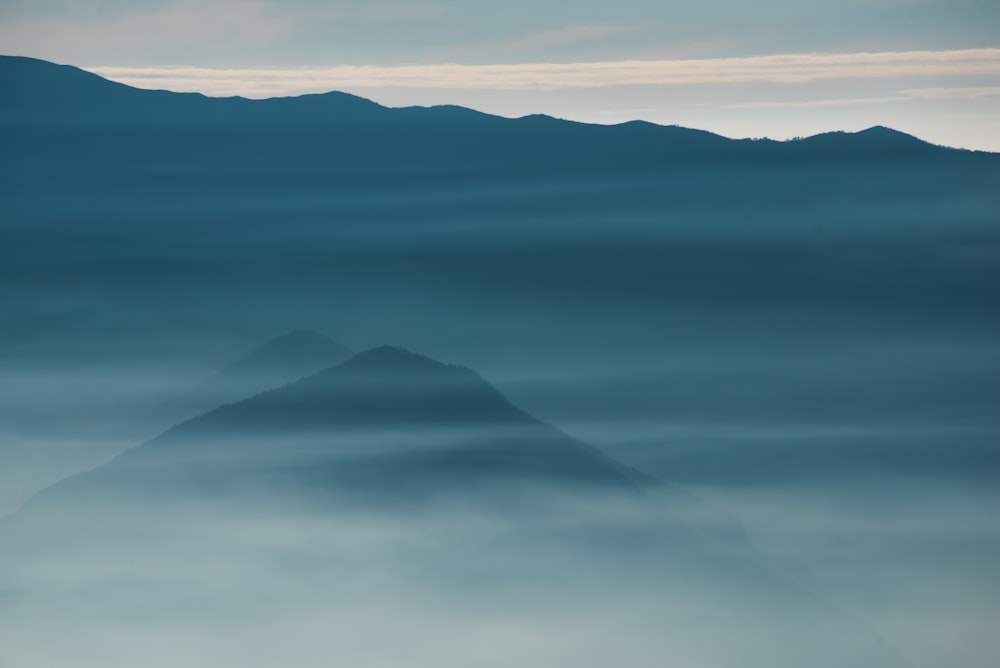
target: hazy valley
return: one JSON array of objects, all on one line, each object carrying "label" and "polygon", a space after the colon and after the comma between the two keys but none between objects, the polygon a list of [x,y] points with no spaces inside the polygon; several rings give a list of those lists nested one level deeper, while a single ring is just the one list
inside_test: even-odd
[{"label": "hazy valley", "polygon": [[1000,524],[997,520],[1000,417],[1000,155],[943,148],[884,127],[783,142],[727,139],[707,132],[641,123],[597,127],[540,116],[506,119],[455,107],[392,109],[342,93],[256,101],[132,89],[71,67],[5,56],[0,61],[0,567],[1,664],[16,666],[492,665],[599,666],[993,666],[998,655]]}]

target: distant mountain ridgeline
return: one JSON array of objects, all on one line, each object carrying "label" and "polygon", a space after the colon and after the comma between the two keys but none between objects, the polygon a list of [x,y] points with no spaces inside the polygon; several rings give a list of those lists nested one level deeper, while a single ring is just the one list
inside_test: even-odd
[{"label": "distant mountain ridgeline", "polygon": [[203,384],[190,392],[191,397],[203,405],[206,410],[222,404],[250,397],[261,392],[293,382],[318,370],[336,365],[354,354],[348,348],[324,335],[312,330],[296,330],[267,341],[217,372]]},{"label": "distant mountain ridgeline", "polygon": [[[586,445],[591,442],[668,482],[750,488],[751,507],[781,485],[798,490],[773,518],[776,525],[812,523],[796,504],[813,481],[842,493],[867,537],[879,515],[859,489],[907,509],[885,572],[906,571],[908,554],[937,550],[908,534],[925,516],[924,492],[972,482],[996,487],[997,342],[1000,331],[1000,154],[947,149],[883,127],[789,141],[731,140],[709,132],[637,122],[604,127],[535,116],[511,120],[456,107],[391,109],[341,92],[262,101],[140,90],[70,67],[32,59],[0,57],[0,371],[0,433],[12,454],[0,462],[0,490],[19,484],[8,505],[44,488],[0,527],[0,621],[23,665],[239,665],[287,663],[269,630],[285,627],[287,647],[300,647],[303,628],[323,637],[313,655],[326,664],[411,665],[423,646],[476,650],[423,663],[460,666],[497,663],[496,648],[525,645],[511,664],[895,667],[892,649],[834,607],[783,579],[794,568],[768,560],[721,514]],[[307,323],[349,341],[397,341],[436,358],[461,360],[487,375],[390,346],[358,353],[310,329],[277,337],[241,356],[232,354],[289,323]],[[916,570],[897,609],[905,620],[928,582]],[[893,496],[902,476],[911,476],[915,502]],[[342,649],[356,637],[370,641],[361,660]],[[384,622],[395,615],[409,642],[396,643]],[[231,621],[214,654],[201,642]],[[937,521],[965,523],[949,502]],[[893,591],[874,578],[878,610]],[[236,660],[251,636],[262,649]],[[376,645],[392,649],[391,660],[369,653]],[[841,546],[838,529],[818,543]],[[583,440],[532,417],[545,416]],[[540,651],[555,635],[559,652]]]},{"label": "distant mountain ridgeline", "polygon": [[[516,164],[522,170],[563,168],[573,171],[623,170],[696,161],[826,160],[835,159],[894,160],[941,156],[947,152],[906,134],[878,126],[858,133],[835,132],[792,142],[732,140],[704,131],[637,121],[611,126],[594,125],[560,120],[538,114],[511,120],[455,106],[388,108],[357,96],[338,92],[256,100],[237,97],[211,98],[200,94],[136,89],[73,67],[22,57],[0,56],[0,126],[11,128],[46,128],[62,132],[80,128],[106,132],[110,127],[129,135],[132,142],[178,141],[177,131],[229,133],[252,129],[292,137],[303,131],[327,150],[325,160],[351,162],[359,167],[374,159],[436,164],[458,161],[468,166]],[[248,140],[247,148],[262,159],[278,157],[282,152],[267,135]],[[232,152],[240,148],[224,141],[214,147]],[[155,129],[159,134],[136,136],[139,128]]]},{"label": "distant mountain ridgeline", "polygon": [[[454,354],[494,374],[493,363],[513,377],[567,384],[557,392],[524,380],[521,390],[585,420],[622,417],[649,422],[679,415],[714,422],[720,414],[772,421],[807,415],[829,420],[903,414],[993,415],[996,374],[985,373],[999,326],[1000,264],[996,260],[1000,155],[942,148],[886,128],[829,133],[793,142],[732,140],[708,132],[636,122],[612,126],[590,125],[540,116],[506,119],[455,107],[390,109],[340,92],[263,101],[133,89],[75,68],[30,59],[0,58],[0,233],[0,296],[6,320],[0,330],[0,362],[28,370],[135,368],[155,387],[158,367],[217,368],[201,351],[220,351],[288,322],[307,322],[357,341],[393,340],[442,356]],[[216,378],[197,409],[176,411],[178,420],[274,384],[269,377],[227,392]],[[80,412],[117,416],[121,403],[96,391],[86,400],[107,405]],[[614,388],[577,381],[584,360],[583,376],[606,374]]]}]

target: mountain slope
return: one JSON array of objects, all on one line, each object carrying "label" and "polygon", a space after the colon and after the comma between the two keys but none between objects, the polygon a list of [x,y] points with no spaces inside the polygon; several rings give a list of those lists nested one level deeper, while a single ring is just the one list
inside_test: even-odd
[{"label": "mountain slope", "polygon": [[244,356],[219,371],[196,391],[199,396],[212,401],[212,406],[245,398],[272,388],[287,384],[322,369],[338,364],[351,356],[352,352],[343,345],[324,335],[312,330],[295,330],[272,339],[251,350]]},{"label": "mountain slope", "polygon": [[[131,611],[152,611],[158,624],[197,613],[238,620],[242,631],[304,609],[320,615],[337,610],[365,633],[375,630],[382,639],[391,611],[416,596],[422,610],[444,609],[454,614],[428,631],[435,645],[452,643],[456,624],[471,617],[510,628],[499,613],[540,624],[546,637],[555,619],[573,629],[572,647],[579,647],[581,612],[604,634],[611,622],[643,648],[669,628],[674,635],[654,657],[694,657],[716,666],[898,666],[895,656],[865,627],[772,573],[746,540],[713,540],[714,518],[676,515],[672,497],[634,493],[651,486],[649,479],[614,462],[522,412],[474,372],[392,347],[379,347],[302,380],[190,420],[95,471],[65,481],[35,498],[0,534],[6,540],[0,566],[16,584],[15,620],[32,619],[34,601],[59,601],[60,612],[83,597],[111,618],[73,611],[65,617],[86,629],[120,628]],[[355,619],[374,602],[372,619]],[[339,657],[339,646],[322,651],[322,657]],[[254,621],[244,622],[239,614],[252,608]],[[652,665],[643,651],[635,665]]]},{"label": "mountain slope", "polygon": [[453,493],[470,493],[484,485],[503,483],[636,490],[653,480],[608,458],[521,411],[470,369],[440,363],[398,348],[382,347],[360,353],[343,363],[295,382],[219,408],[180,424],[151,441],[129,450],[102,468],[74,477],[41,493],[24,508],[30,514],[46,507],[129,502],[187,502],[202,495],[234,498],[280,496],[395,502]]},{"label": "mountain slope", "polygon": [[[500,155],[512,136],[519,140],[517,148],[547,155],[547,162],[559,156],[575,160],[615,154],[633,160],[690,160],[696,157],[754,156],[755,160],[779,155],[796,156],[785,147],[792,145],[811,151],[881,154],[882,158],[915,150],[942,150],[913,137],[883,128],[874,128],[858,133],[828,133],[802,142],[734,141],[703,131],[636,121],[610,126],[590,125],[535,115],[511,120],[452,105],[429,107],[387,108],[364,98],[340,92],[254,100],[239,97],[213,98],[200,94],[138,89],[106,79],[77,68],[24,57],[0,56],[0,124],[37,126],[52,123],[89,126],[111,124],[169,126],[240,126],[331,129],[331,125],[372,126],[382,129],[403,127],[446,127],[452,133],[463,129],[486,133],[467,148],[488,148]],[[428,141],[413,144],[424,151],[440,145],[442,137],[433,137]],[[389,143],[398,144],[399,136]]]},{"label": "mountain slope", "polygon": [[168,91],[139,89],[115,82],[78,68],[25,57],[0,56],[0,90],[5,91],[0,107],[0,121],[34,124],[49,122],[74,122],[86,124],[127,123],[191,123],[228,124],[244,122],[292,124],[307,122],[367,119],[386,109],[375,103],[356,96],[338,92],[258,101],[238,97],[210,98],[198,93],[177,93]]}]

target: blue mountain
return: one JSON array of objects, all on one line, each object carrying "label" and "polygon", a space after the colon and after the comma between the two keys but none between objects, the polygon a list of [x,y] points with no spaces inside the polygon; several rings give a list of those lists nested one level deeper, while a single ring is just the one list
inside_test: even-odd
[{"label": "blue mountain", "polygon": [[[462,148],[447,147],[444,157],[467,157],[472,151],[493,151],[497,159],[516,149],[541,155],[543,163],[570,167],[575,161],[618,157],[640,162],[736,157],[759,159],[776,156],[792,158],[799,154],[796,149],[835,155],[843,152],[898,156],[942,150],[904,133],[878,127],[856,133],[830,133],[794,142],[732,140],[704,131],[635,121],[612,126],[593,125],[561,120],[542,115],[508,119],[456,106],[388,108],[358,96],[337,92],[255,100],[238,97],[211,98],[201,94],[139,89],[114,82],[78,68],[25,57],[0,56],[0,125],[42,125],[106,127],[110,124],[144,127],[310,128],[327,132],[345,128],[389,132],[386,143],[401,148],[426,148],[441,142],[441,136],[435,134],[422,141],[416,136],[394,134],[401,130],[445,128],[451,133],[477,132],[475,140],[463,142]],[[362,149],[348,144],[345,149]],[[379,148],[369,144],[367,150]]]},{"label": "blue mountain", "polygon": [[295,330],[269,340],[254,348],[216,373],[194,392],[200,400],[213,402],[207,408],[252,396],[266,390],[288,384],[324,368],[334,366],[352,356],[352,351],[336,341],[314,330]]},{"label": "blue mountain", "polygon": [[37,495],[23,510],[29,517],[40,511],[94,504],[96,508],[151,503],[189,503],[200,498],[273,499],[308,497],[343,503],[400,503],[457,494],[474,500],[485,485],[540,486],[550,491],[594,488],[634,493],[655,480],[611,459],[520,410],[475,372],[460,366],[444,364],[400,348],[385,346],[359,353],[344,362],[294,382],[218,408],[173,427],[155,439],[127,451],[99,469],[72,477]]}]

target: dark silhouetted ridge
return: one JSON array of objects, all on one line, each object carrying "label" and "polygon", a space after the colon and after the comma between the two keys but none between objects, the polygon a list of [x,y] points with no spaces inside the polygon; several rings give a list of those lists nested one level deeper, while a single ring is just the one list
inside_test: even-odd
[{"label": "dark silhouetted ridge", "polygon": [[229,381],[256,381],[268,376],[274,376],[276,380],[284,379],[281,385],[338,363],[349,357],[352,353],[348,348],[320,333],[312,330],[297,330],[274,338],[249,352],[246,356],[219,372],[217,378]]},{"label": "dark silhouetted ridge", "polygon": [[884,126],[877,125],[855,133],[856,136],[883,141],[923,142],[915,136]]},{"label": "dark silhouetted ridge", "polygon": [[368,122],[388,110],[369,100],[343,92],[333,92],[254,100],[238,97],[209,97],[202,94],[140,89],[112,81],[73,66],[58,65],[37,59],[0,55],[0,121],[34,125],[50,122],[91,125],[111,123],[169,125],[277,125],[281,126],[337,122]]},{"label": "dark silhouetted ridge", "polygon": [[37,59],[17,56],[0,56],[0,89],[3,93],[0,103],[0,108],[5,109],[28,106],[55,104],[69,102],[76,103],[102,95],[112,97],[133,89],[126,85],[110,81],[92,73],[70,65],[60,65]]},{"label": "dark silhouetted ridge", "polygon": [[[359,353],[340,364],[308,376],[296,382],[231,405],[223,406],[176,428],[186,433],[203,428],[213,432],[265,433],[347,429],[352,430],[428,428],[482,427],[541,424],[513,405],[486,381],[474,372],[464,367],[442,363],[398,347],[382,346]],[[163,437],[170,441],[173,430]]]},{"label": "dark silhouetted ridge", "polygon": [[938,155],[943,151],[954,153],[961,153],[953,149],[947,149],[931,144],[911,135],[883,126],[876,126],[854,133],[840,131],[824,133],[784,144],[800,152],[807,151],[814,153],[816,157],[827,159],[832,158],[849,158],[853,156],[865,156],[882,159],[907,159]]},{"label": "dark silhouetted ridge", "polygon": [[397,346],[383,345],[359,353],[340,365],[340,370],[352,370],[378,372],[446,372],[451,369],[461,368],[444,364]]},{"label": "dark silhouetted ridge", "polygon": [[351,356],[352,351],[327,336],[312,330],[296,330],[267,341],[219,371],[203,383],[170,400],[166,407],[176,420],[206,412],[221,404],[227,404],[247,398],[273,388],[283,386],[337,364]]},{"label": "dark silhouetted ridge", "polygon": [[[202,129],[272,128],[291,133],[323,130],[351,132],[351,137],[337,137],[339,154],[329,158],[351,163],[398,161],[404,157],[434,164],[516,164],[523,170],[601,171],[613,165],[618,171],[673,164],[749,162],[791,159],[809,161],[856,156],[865,160],[907,158],[943,149],[880,125],[858,133],[833,132],[790,142],[735,141],[707,131],[635,121],[608,126],[569,121],[538,114],[509,119],[453,105],[389,108],[351,94],[335,92],[255,100],[238,97],[212,98],[200,94],[138,89],[108,80],[77,68],[24,57],[0,56],[0,124],[37,127],[55,123],[61,128],[101,126],[121,129],[139,126]],[[308,134],[310,146],[318,139]]]},{"label": "dark silhouetted ridge", "polygon": [[[256,496],[280,489],[282,495],[317,494],[337,498],[383,502],[458,492],[475,495],[483,483],[529,483],[555,489],[598,487],[632,492],[653,481],[520,410],[478,374],[464,367],[445,364],[398,347],[382,346],[359,353],[347,361],[296,382],[211,411],[175,426],[156,439],[130,450],[103,467],[60,483],[29,504],[35,506],[76,500],[155,496],[159,498],[238,495],[250,491]],[[295,332],[275,341],[318,340],[314,332]]]}]

